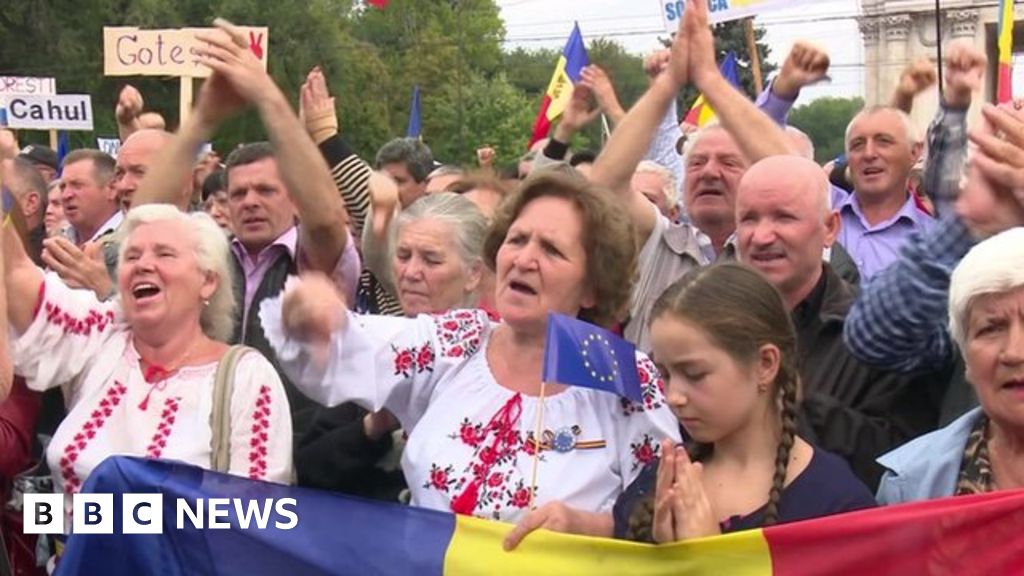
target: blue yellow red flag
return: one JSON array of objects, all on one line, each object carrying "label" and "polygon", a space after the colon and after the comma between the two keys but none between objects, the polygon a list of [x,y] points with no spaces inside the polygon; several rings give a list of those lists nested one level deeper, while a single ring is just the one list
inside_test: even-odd
[{"label": "blue yellow red flag", "polygon": [[537,115],[530,141],[529,146],[548,136],[552,122],[560,116],[571,98],[574,87],[580,81],[583,68],[589,64],[588,56],[578,24],[576,23],[561,54]]}]

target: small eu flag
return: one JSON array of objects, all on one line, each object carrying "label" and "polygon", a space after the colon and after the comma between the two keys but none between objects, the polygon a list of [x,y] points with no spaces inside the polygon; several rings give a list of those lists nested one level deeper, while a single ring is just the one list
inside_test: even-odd
[{"label": "small eu flag", "polygon": [[606,330],[591,324],[559,314],[549,313],[548,320],[543,373],[543,381],[584,387],[611,392],[636,402],[642,402],[642,393],[639,375],[636,368],[635,346]]}]

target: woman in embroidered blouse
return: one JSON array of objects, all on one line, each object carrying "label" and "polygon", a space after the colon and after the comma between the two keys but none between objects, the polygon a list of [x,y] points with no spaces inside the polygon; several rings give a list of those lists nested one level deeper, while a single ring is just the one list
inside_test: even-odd
[{"label": "woman in embroidered blouse", "polygon": [[531,178],[499,210],[484,246],[485,261],[496,273],[495,302],[503,323],[492,324],[483,312],[463,310],[411,319],[351,315],[322,278],[311,276],[287,288],[283,299],[265,303],[260,310],[265,329],[287,374],[310,396],[330,406],[351,399],[374,411],[386,408],[393,412],[409,435],[402,462],[414,505],[522,524],[510,546],[528,530],[539,527],[597,535],[612,535],[611,505],[647,461],[656,454],[661,438],[679,439],[678,426],[665,404],[653,366],[647,358],[637,354],[637,367],[645,387],[645,402],[638,406],[601,391],[548,384],[537,486],[533,499],[540,507],[528,514],[531,498],[531,468],[536,445],[532,439],[539,404],[540,380],[548,312],[555,311],[607,326],[619,319],[628,302],[635,265],[633,233],[612,196],[579,179],[549,173]]},{"label": "woman in embroidered blouse", "polygon": [[667,381],[667,401],[692,439],[687,447],[663,445],[661,462],[649,464],[615,505],[615,536],[662,543],[829,515],[876,505],[871,494],[841,458],[814,447],[796,435],[798,373],[795,330],[780,293],[756,271],[739,264],[731,263],[694,270],[668,288],[652,308],[651,335],[655,360]]},{"label": "woman in embroidered blouse", "polygon": [[934,498],[985,493],[1000,490],[1024,488],[1024,228],[1017,227],[1001,233],[975,246],[953,270],[949,290],[949,331],[966,364],[966,377],[975,390],[980,406],[968,412],[944,428],[920,437],[878,459],[886,469],[878,491],[879,503],[894,504]]},{"label": "woman in embroidered blouse", "polygon": [[[168,205],[150,205],[131,210],[123,225],[117,284],[121,296],[109,303],[98,302],[91,291],[71,290],[54,275],[45,274],[29,262],[17,238],[7,229],[3,242],[7,264],[5,282],[15,372],[25,377],[30,388],[40,391],[64,385],[69,409],[47,449],[47,458],[58,485],[69,501],[96,465],[110,455],[130,455],[174,459],[209,468],[211,464],[211,416],[214,376],[218,362],[226,352],[234,303],[226,238],[207,214],[185,214]],[[230,473],[258,479],[287,483],[291,468],[291,421],[282,384],[269,362],[258,353],[248,352],[236,364],[231,402]]]}]

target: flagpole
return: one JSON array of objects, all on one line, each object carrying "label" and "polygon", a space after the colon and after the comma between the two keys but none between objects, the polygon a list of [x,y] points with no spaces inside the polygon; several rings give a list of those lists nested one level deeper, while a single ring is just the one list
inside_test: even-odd
[{"label": "flagpole", "polygon": [[546,385],[542,379],[540,393],[538,400],[538,408],[535,428],[534,443],[534,449],[531,480],[529,508],[531,510],[535,509],[535,496],[539,463],[539,458],[541,450],[541,436],[544,408],[545,391]]},{"label": "flagpole", "polygon": [[744,20],[744,25],[748,50],[750,57],[755,93],[759,95],[763,89],[763,83],[759,53],[756,43],[756,39],[753,24],[753,17],[749,17]]},{"label": "flagpole", "polygon": [[942,31],[940,5],[941,0],[935,0],[935,16],[936,36],[937,58],[937,75],[940,103],[942,98],[943,84],[943,69],[942,44]]}]

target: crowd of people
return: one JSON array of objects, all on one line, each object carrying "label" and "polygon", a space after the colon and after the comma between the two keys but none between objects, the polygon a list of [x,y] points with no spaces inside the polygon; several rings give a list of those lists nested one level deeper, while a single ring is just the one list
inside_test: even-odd
[{"label": "crowd of people", "polygon": [[[5,491],[4,536],[17,574],[37,573],[37,541],[20,532],[19,494],[53,490],[70,500],[99,463],[113,454],[172,459],[249,478],[328,490],[508,522],[508,550],[537,529],[664,543],[910,501],[1024,487],[1024,115],[1020,104],[984,105],[979,123],[968,130],[966,113],[981,86],[987,59],[971,45],[953,42],[945,51],[941,109],[923,139],[906,114],[915,96],[934,82],[934,64],[910,64],[890,105],[865,108],[846,127],[844,157],[819,167],[809,137],[785,122],[802,88],[826,77],[829,57],[815,45],[798,41],[765,91],[753,102],[722,77],[717,64],[706,0],[689,2],[671,47],[646,58],[649,90],[627,111],[618,103],[611,79],[598,66],[587,67],[552,135],[506,171],[494,166],[495,150],[478,150],[479,167],[441,165],[420,140],[398,137],[367,161],[346,143],[323,70],[308,72],[296,111],[229,22],[202,36],[198,57],[212,70],[188,116],[172,135],[131,86],[123,90],[116,112],[123,142],[116,159],[98,150],[72,150],[60,164],[52,150],[33,144],[20,150],[12,132],[0,131],[2,181],[16,205],[0,234],[0,336],[0,483]],[[541,379],[548,315],[554,311],[617,332],[637,346],[636,358],[623,359],[641,378],[642,401]],[[225,120],[247,108],[256,109],[269,141],[242,145],[225,154],[197,153]],[[699,89],[718,121],[700,128],[679,125],[676,97],[686,85]],[[601,151],[571,151],[570,142],[601,110],[614,126]]]}]

